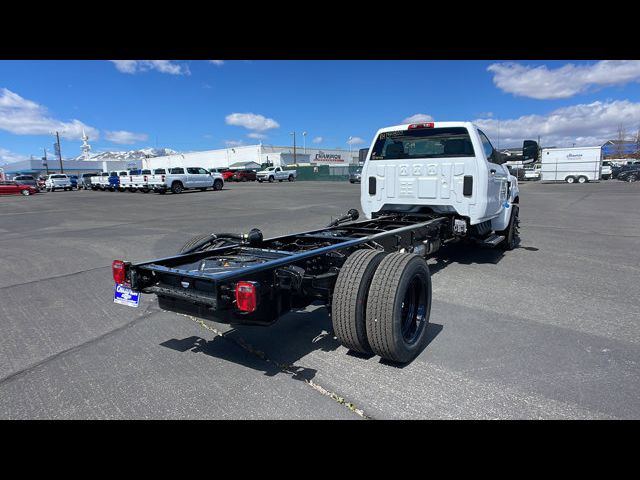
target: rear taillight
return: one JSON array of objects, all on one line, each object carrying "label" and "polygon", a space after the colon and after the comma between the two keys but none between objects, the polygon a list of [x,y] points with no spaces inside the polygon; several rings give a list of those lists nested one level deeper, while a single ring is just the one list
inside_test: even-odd
[{"label": "rear taillight", "polygon": [[434,128],[434,123],[432,122],[428,122],[430,123],[422,123],[412,124],[408,126],[409,131],[410,130],[415,129],[430,128]]},{"label": "rear taillight", "polygon": [[255,311],[257,307],[257,285],[253,282],[244,282],[242,281],[237,283],[236,288],[236,301],[237,307],[240,311],[250,313]]},{"label": "rear taillight", "polygon": [[126,279],[125,262],[121,260],[115,260],[112,264],[112,272],[113,278],[116,284],[124,284]]},{"label": "rear taillight", "polygon": [[164,184],[165,180],[165,175],[162,175],[161,178],[161,182],[163,182]]},{"label": "rear taillight", "polygon": [[143,178],[143,179],[145,183],[148,182],[148,178],[146,174]]}]

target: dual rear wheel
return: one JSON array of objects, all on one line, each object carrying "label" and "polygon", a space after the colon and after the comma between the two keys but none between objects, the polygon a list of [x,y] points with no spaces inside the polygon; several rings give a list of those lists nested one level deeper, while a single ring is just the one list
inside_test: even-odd
[{"label": "dual rear wheel", "polygon": [[336,282],[333,298],[332,319],[335,336],[345,347],[360,353],[374,353],[385,359],[400,363],[408,363],[423,350],[428,342],[427,329],[431,308],[432,287],[429,269],[424,258],[415,254],[399,253],[388,253],[371,250],[358,250],[349,257],[341,269]]}]

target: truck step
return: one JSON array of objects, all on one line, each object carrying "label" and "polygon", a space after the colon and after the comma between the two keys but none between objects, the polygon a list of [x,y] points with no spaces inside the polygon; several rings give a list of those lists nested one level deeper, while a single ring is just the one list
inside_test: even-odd
[{"label": "truck step", "polygon": [[506,236],[493,234],[485,239],[484,239],[482,243],[483,245],[495,247],[496,246],[506,238],[504,237]]}]

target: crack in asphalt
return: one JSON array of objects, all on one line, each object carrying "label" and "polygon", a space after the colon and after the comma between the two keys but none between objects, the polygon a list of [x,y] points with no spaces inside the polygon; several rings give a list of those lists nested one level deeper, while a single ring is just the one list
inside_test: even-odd
[{"label": "crack in asphalt", "polygon": [[141,316],[121,326],[90,339],[80,344],[67,348],[27,366],[0,379],[0,386],[13,380],[29,373],[39,367],[55,360],[84,349],[106,338],[108,338],[129,328],[136,325],[154,314],[160,312],[156,310],[151,311],[151,304]]},{"label": "crack in asphalt", "polygon": [[21,283],[8,285],[4,286],[0,286],[0,290],[32,284],[49,281],[50,280],[62,278],[77,275],[84,273],[111,267],[108,265],[104,266],[94,267],[89,269],[50,277],[33,280]]},{"label": "crack in asphalt", "polygon": [[[202,320],[192,316],[183,314],[176,314],[188,318],[195,323],[205,329],[212,332],[216,335],[235,344],[249,353],[265,361],[274,365],[284,373],[292,375],[292,378],[299,379],[298,374],[298,368],[294,365],[288,365],[280,363],[267,357],[265,353],[256,349],[239,336],[238,340],[226,336],[217,329],[208,325]],[[363,410],[358,408],[352,402],[348,402],[343,398],[309,379],[303,378],[302,380],[313,389],[323,395],[327,396],[339,404],[344,406],[354,413],[365,419],[374,419],[370,416],[365,414]]]}]

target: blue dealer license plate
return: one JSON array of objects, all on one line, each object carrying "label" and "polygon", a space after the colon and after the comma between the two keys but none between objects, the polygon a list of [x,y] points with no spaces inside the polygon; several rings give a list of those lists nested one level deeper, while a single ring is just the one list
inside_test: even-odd
[{"label": "blue dealer license plate", "polygon": [[122,285],[116,283],[114,294],[114,302],[117,303],[132,307],[138,307],[139,303],[139,299],[140,293]]}]

